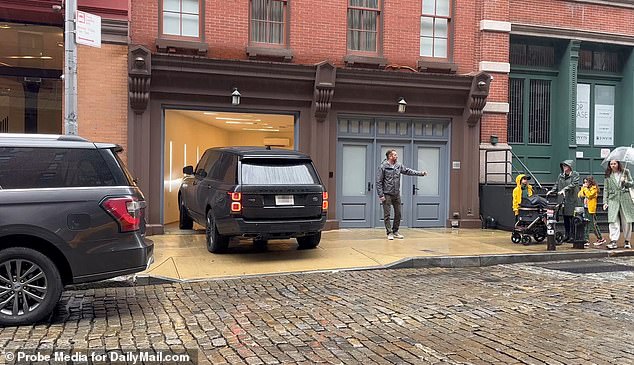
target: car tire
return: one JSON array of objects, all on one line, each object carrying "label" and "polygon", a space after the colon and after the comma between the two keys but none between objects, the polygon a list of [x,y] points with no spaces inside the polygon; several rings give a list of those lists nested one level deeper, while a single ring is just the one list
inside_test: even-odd
[{"label": "car tire", "polygon": [[181,199],[179,199],[179,229],[185,229],[189,230],[193,228],[193,222],[192,218],[188,215],[186,207],[183,204]]},{"label": "car tire", "polygon": [[299,249],[311,249],[315,248],[319,245],[321,237],[321,232],[316,232],[318,233],[308,235],[301,237],[297,237],[297,241],[299,246]]},{"label": "car tire", "polygon": [[35,323],[50,315],[60,299],[63,287],[59,271],[53,262],[43,254],[33,249],[22,247],[13,247],[0,251],[0,292],[4,293],[0,298],[0,326],[15,326]]},{"label": "car tire", "polygon": [[207,212],[206,221],[206,231],[205,229],[207,247],[208,251],[212,253],[219,253],[225,251],[228,247],[229,237],[221,235],[218,232],[213,215],[211,209]]}]

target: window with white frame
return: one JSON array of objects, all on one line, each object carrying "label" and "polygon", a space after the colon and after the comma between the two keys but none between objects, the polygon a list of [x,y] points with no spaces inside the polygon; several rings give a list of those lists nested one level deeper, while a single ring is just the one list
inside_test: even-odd
[{"label": "window with white frame", "polygon": [[162,22],[161,31],[163,35],[179,37],[187,37],[200,38],[200,0],[162,0]]},{"label": "window with white frame", "polygon": [[422,0],[422,10],[420,26],[420,56],[438,58],[448,58],[449,28],[451,10],[450,5],[450,0]]},{"label": "window with white frame", "polygon": [[355,51],[369,52],[376,53],[378,48],[377,48],[379,36],[380,8],[380,0],[349,0],[348,13],[348,50]]},{"label": "window with white frame", "polygon": [[250,38],[251,42],[258,43],[278,44],[282,45],[286,43],[287,4],[287,0],[251,0]]}]

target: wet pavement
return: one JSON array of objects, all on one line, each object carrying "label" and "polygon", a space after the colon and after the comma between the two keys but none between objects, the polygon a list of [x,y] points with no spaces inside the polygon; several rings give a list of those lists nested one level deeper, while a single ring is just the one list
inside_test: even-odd
[{"label": "wet pavement", "polygon": [[[383,229],[343,229],[323,232],[321,244],[314,250],[298,250],[295,239],[270,241],[265,250],[254,247],[252,240],[232,240],[228,251],[220,255],[207,252],[203,230],[181,231],[176,227],[168,226],[167,234],[151,237],[155,244],[155,263],[142,276],[179,280],[201,279],[329,270],[339,270],[388,267],[413,258],[457,258],[476,259],[493,264],[505,261],[483,259],[492,255],[499,257],[527,254],[548,254],[545,242],[525,245],[511,243],[510,232],[496,230],[435,228],[431,229],[401,229],[405,239],[387,240]],[[580,250],[572,249],[571,244],[566,244],[557,247],[557,253],[597,254],[600,250],[594,249]],[[627,254],[633,250],[616,250]],[[544,255],[543,259],[564,259],[556,257],[549,258]],[[439,266],[432,264],[423,266]]]},{"label": "wet pavement", "polygon": [[[634,364],[634,271],[618,271],[581,274],[543,267],[539,264],[516,264],[484,267],[346,271],[280,275],[128,287],[98,288],[65,292],[52,320],[36,326],[0,328],[0,345],[4,349],[86,349],[151,348],[196,353],[199,363],[210,364],[531,364]],[[568,267],[619,265],[634,269],[634,258],[608,258],[599,260],[567,262]]]}]

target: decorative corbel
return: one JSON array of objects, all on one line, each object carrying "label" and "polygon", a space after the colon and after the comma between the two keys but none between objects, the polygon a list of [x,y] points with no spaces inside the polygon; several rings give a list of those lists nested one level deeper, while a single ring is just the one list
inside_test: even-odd
[{"label": "decorative corbel", "polygon": [[128,82],[129,84],[129,99],[131,108],[133,109],[135,113],[141,114],[146,110],[149,99],[150,93],[151,67],[151,52],[146,48],[142,46],[134,46],[130,48],[128,60],[129,72]]},{"label": "decorative corbel", "polygon": [[488,73],[480,72],[474,76],[471,87],[466,107],[463,116],[468,126],[472,127],[476,126],[483,113],[483,109],[486,104],[486,100],[489,92],[490,83],[492,78]]},{"label": "decorative corbel", "polygon": [[318,122],[324,122],[331,108],[331,104],[334,93],[336,74],[336,67],[328,61],[324,61],[317,65],[315,80],[313,103],[314,115]]}]

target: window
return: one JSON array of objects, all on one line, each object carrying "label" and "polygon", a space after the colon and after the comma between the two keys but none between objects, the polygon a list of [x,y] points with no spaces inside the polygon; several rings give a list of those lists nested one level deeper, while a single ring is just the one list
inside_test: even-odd
[{"label": "window", "polygon": [[[509,78],[509,112],[507,116],[507,139],[509,143],[550,144],[551,90],[552,80],[515,78]],[[528,135],[528,140],[524,137]]]},{"label": "window", "polygon": [[578,66],[581,71],[598,71],[618,73],[622,71],[623,65],[623,60],[620,53],[611,51],[601,50],[596,51],[585,49],[579,51],[579,57]]},{"label": "window", "polygon": [[550,143],[550,109],[551,80],[530,80],[529,111],[529,143],[542,144],[546,144]]},{"label": "window", "polygon": [[[102,153],[98,150],[92,149],[35,148],[27,147],[1,147],[0,152],[0,186],[4,189],[42,188],[85,187],[127,185],[124,174],[117,168],[117,164],[110,152]],[[108,163],[105,158],[110,159]]]},{"label": "window", "polygon": [[378,33],[380,17],[379,0],[349,0],[348,15],[348,49],[353,51],[372,52],[377,53]]},{"label": "window", "polygon": [[162,0],[162,34],[168,36],[189,37],[200,38],[200,5],[199,0]]},{"label": "window", "polygon": [[507,139],[509,143],[523,143],[523,93],[524,79],[509,78],[509,112],[507,116]]},{"label": "window", "polygon": [[448,53],[449,22],[450,20],[450,4],[449,0],[422,0],[422,11],[420,29],[420,56],[426,57],[443,58],[448,58]]},{"label": "window", "polygon": [[259,159],[242,160],[242,184],[249,185],[295,185],[318,184],[319,181],[311,163],[304,161],[287,161]]},{"label": "window", "polygon": [[282,45],[286,43],[287,0],[251,0],[251,7],[250,38],[251,42],[260,43],[277,44]]}]

